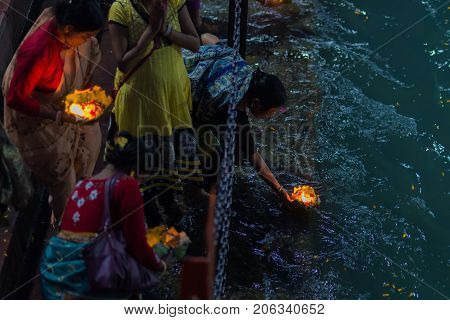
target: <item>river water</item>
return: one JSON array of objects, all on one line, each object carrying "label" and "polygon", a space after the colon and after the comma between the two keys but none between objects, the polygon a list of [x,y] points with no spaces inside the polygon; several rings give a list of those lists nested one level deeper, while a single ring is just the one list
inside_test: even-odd
[{"label": "river water", "polygon": [[[311,183],[319,190],[322,202],[319,209],[308,214],[286,212],[281,209],[275,196],[251,168],[244,168],[238,171],[235,191],[225,294],[226,298],[347,299],[441,299],[450,296],[450,128],[449,24],[450,2],[442,0],[373,1],[339,0],[294,0],[290,3],[274,8],[265,8],[255,1],[250,1],[248,45],[248,61],[280,76],[289,91],[288,111],[267,122],[253,121],[260,151],[268,160],[276,175],[287,189],[301,183]],[[222,0],[204,0],[204,14],[226,30],[227,8]]]}]

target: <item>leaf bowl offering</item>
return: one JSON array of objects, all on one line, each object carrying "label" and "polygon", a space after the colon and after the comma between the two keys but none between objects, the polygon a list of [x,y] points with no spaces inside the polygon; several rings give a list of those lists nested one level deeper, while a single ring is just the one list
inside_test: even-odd
[{"label": "leaf bowl offering", "polygon": [[83,121],[94,121],[100,118],[108,107],[112,104],[113,100],[111,97],[106,94],[105,90],[98,86],[94,86],[94,87],[83,90],[76,90],[72,93],[66,96],[64,103],[65,105],[65,112],[68,114],[74,115],[78,120]]},{"label": "leaf bowl offering", "polygon": [[320,200],[319,196],[315,191],[313,187],[305,185],[302,186],[294,187],[294,191],[291,195],[291,199],[292,199],[297,203],[305,208],[314,207],[320,204]]},{"label": "leaf bowl offering", "polygon": [[148,245],[153,248],[155,252],[160,258],[164,258],[170,254],[178,260],[181,260],[186,254],[188,247],[191,242],[189,238],[185,232],[179,232],[173,227],[169,228],[165,225],[161,225],[147,230],[146,236]]}]

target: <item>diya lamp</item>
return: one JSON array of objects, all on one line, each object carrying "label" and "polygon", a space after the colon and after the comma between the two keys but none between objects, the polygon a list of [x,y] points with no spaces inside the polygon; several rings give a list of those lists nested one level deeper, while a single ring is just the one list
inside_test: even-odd
[{"label": "diya lamp", "polygon": [[302,186],[294,187],[294,191],[291,195],[291,199],[305,207],[312,207],[316,206],[321,203],[320,202],[319,196],[315,191],[313,187],[305,185]]},{"label": "diya lamp", "polygon": [[83,90],[76,90],[72,93],[66,96],[65,103],[65,112],[72,115],[76,116],[80,120],[89,121],[98,119],[104,112],[107,107],[112,104],[112,98],[107,95],[103,89],[98,86],[94,86],[94,87]]},{"label": "diya lamp", "polygon": [[171,253],[175,258],[180,259],[186,254],[189,245],[191,241],[185,232],[179,232],[173,227],[169,228],[165,225],[161,225],[147,230],[146,238],[149,246],[157,253],[159,257],[164,257]]}]

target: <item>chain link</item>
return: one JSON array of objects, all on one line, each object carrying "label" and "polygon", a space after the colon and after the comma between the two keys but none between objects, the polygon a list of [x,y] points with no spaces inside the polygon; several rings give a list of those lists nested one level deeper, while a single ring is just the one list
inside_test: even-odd
[{"label": "chain link", "polygon": [[232,65],[233,75],[233,93],[228,110],[227,128],[224,139],[224,152],[221,163],[221,168],[219,176],[218,193],[216,207],[215,225],[217,248],[218,246],[214,290],[214,299],[220,299],[223,293],[226,276],[225,270],[227,262],[227,257],[229,249],[229,236],[232,196],[232,190],[234,173],[235,155],[234,150],[235,150],[236,110],[236,106],[239,102],[237,74],[238,73],[237,62],[239,60],[241,13],[242,11],[241,6],[242,0],[235,0],[234,30],[233,39],[233,61]]}]

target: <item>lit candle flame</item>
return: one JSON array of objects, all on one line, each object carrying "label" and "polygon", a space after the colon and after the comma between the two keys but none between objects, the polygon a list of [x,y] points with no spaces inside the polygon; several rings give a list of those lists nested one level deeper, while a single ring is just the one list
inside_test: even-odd
[{"label": "lit candle flame", "polygon": [[71,113],[78,116],[83,117],[84,114],[82,106],[79,104],[72,104],[70,107],[70,113]]},{"label": "lit candle flame", "polygon": [[92,101],[88,103],[77,104],[75,103],[70,106],[69,111],[73,115],[81,117],[81,118],[90,120],[94,119],[101,114],[103,110],[102,109],[101,105],[94,101]]}]

